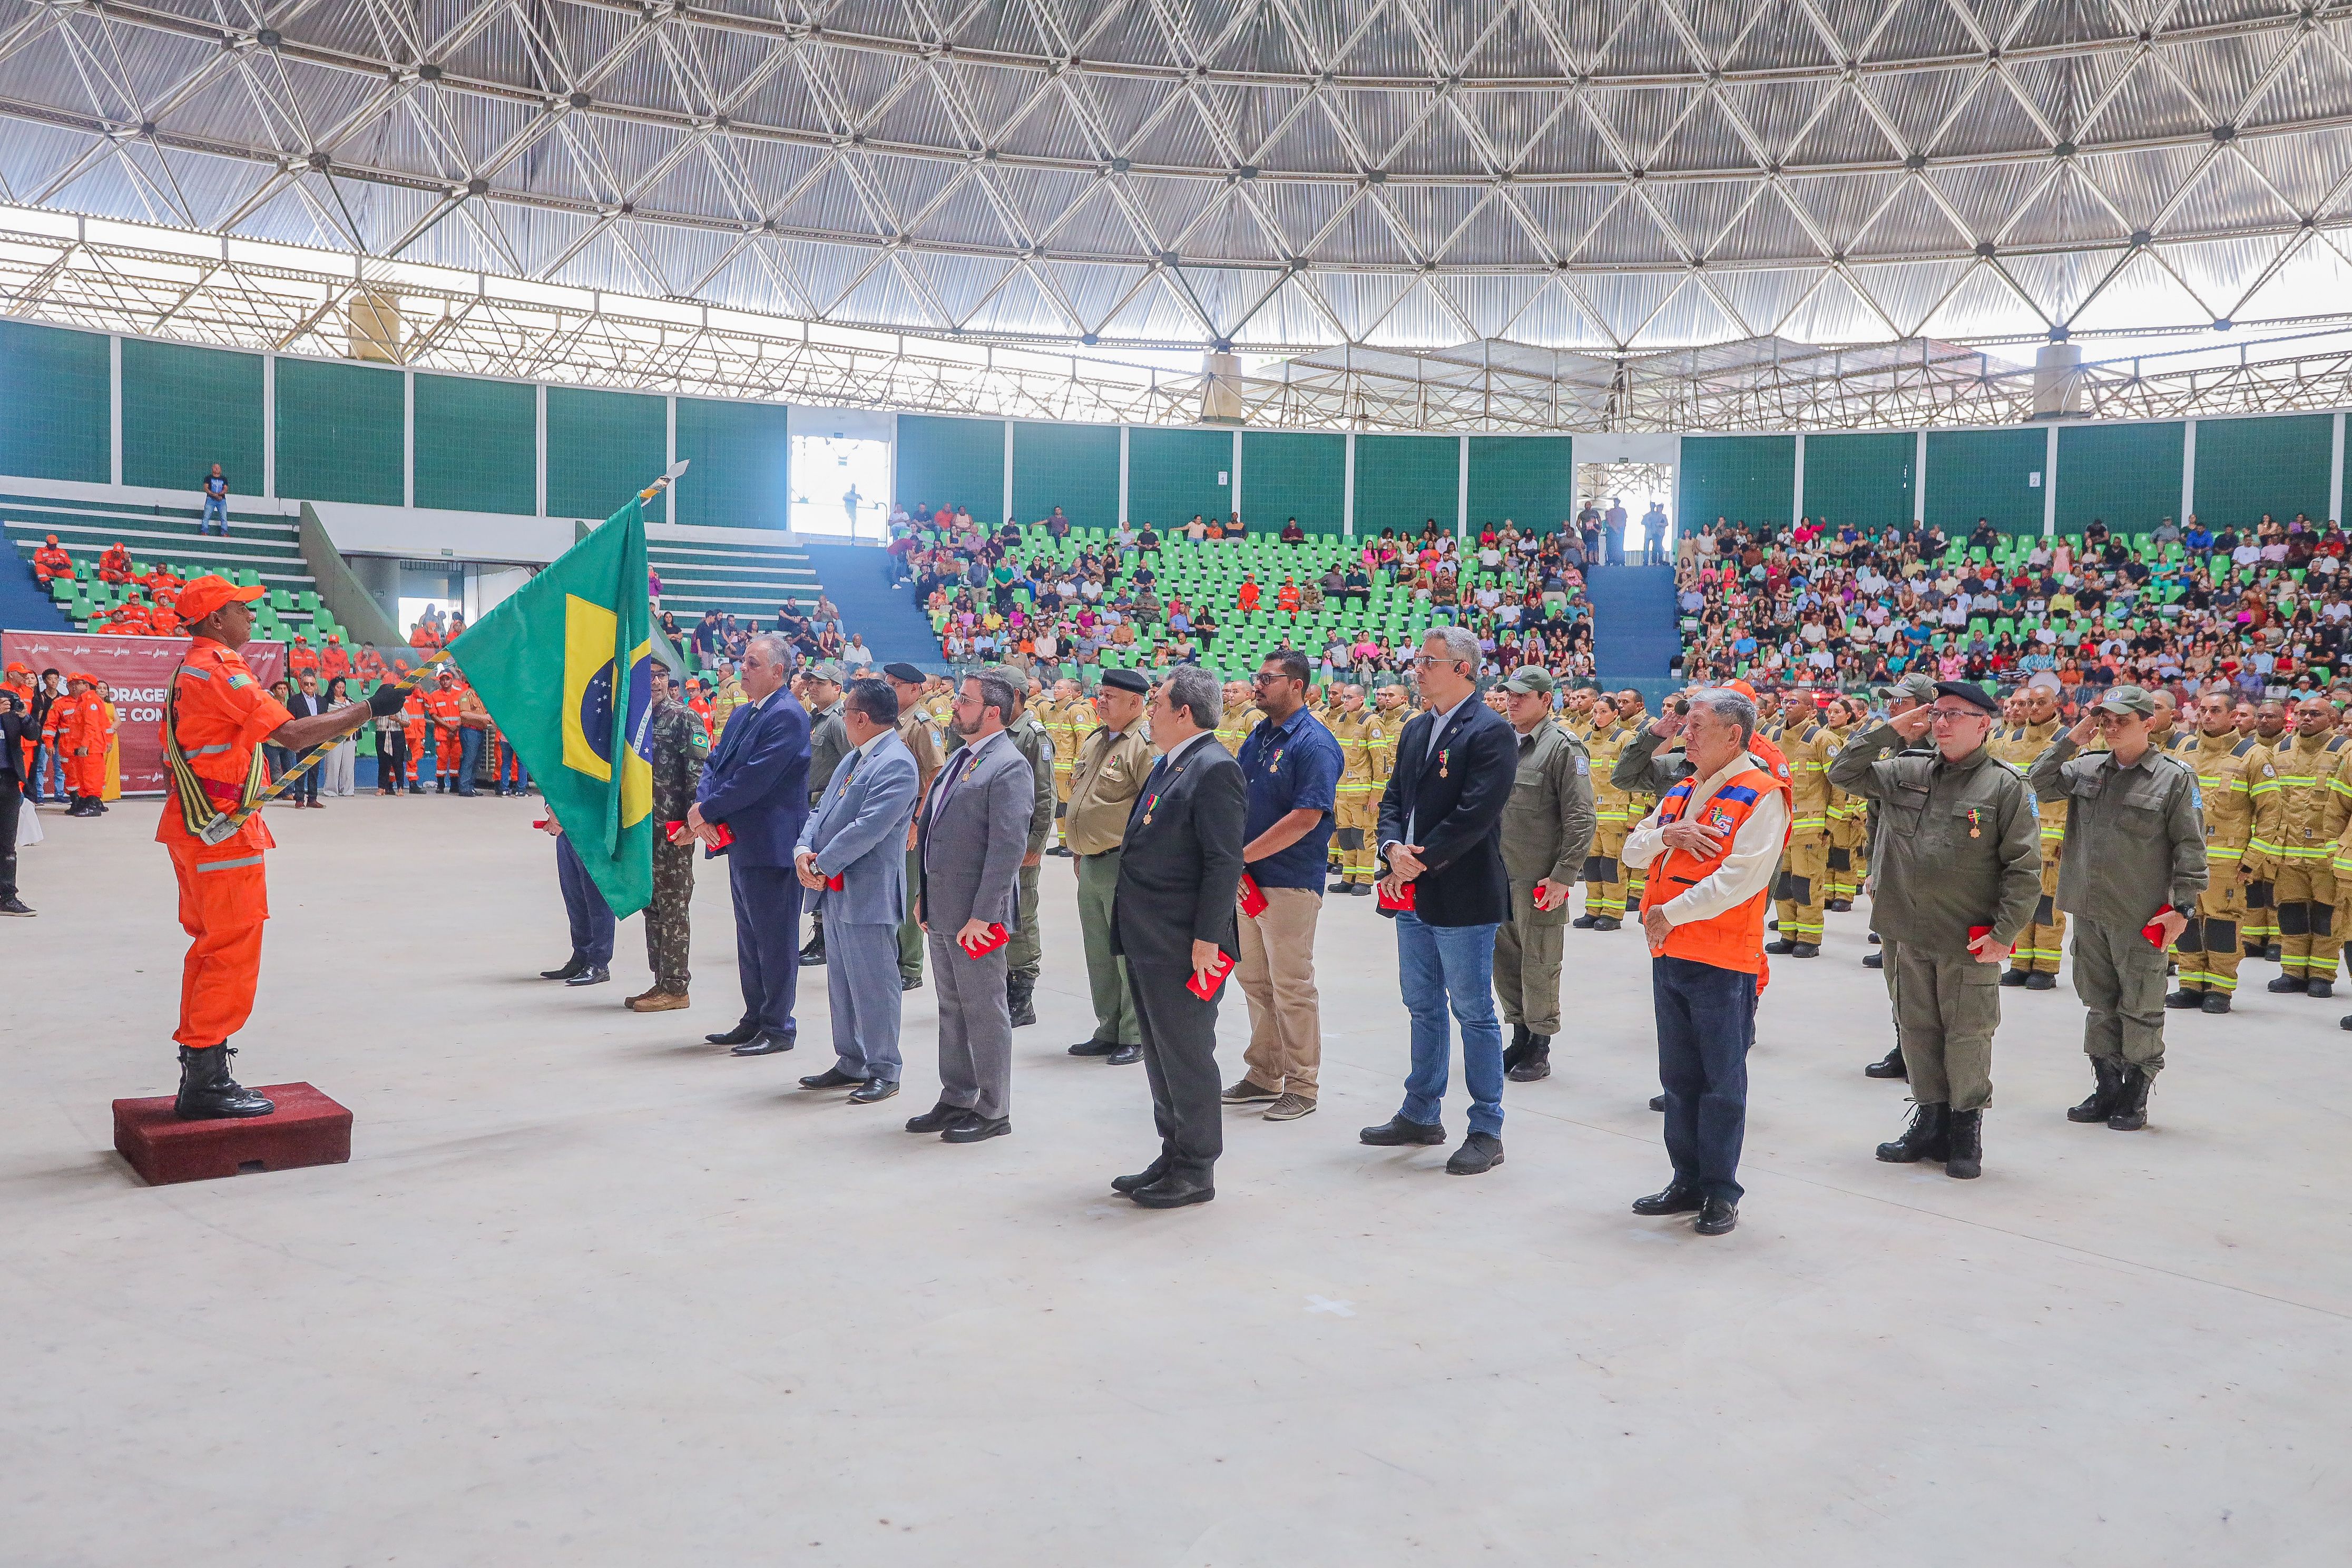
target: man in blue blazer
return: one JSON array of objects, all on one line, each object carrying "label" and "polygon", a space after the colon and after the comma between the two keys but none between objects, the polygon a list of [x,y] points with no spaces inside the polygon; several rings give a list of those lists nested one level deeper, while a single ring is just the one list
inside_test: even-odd
[{"label": "man in blue blazer", "polygon": [[793,655],[781,634],[761,633],[750,639],[738,676],[747,700],[732,713],[719,745],[705,767],[687,824],[698,839],[716,848],[721,826],[733,836],[726,848],[736,918],[739,973],[745,1001],[744,1017],[732,1031],[706,1037],[711,1043],[731,1046],[735,1056],[759,1056],[793,1049],[796,1029],[793,1011],[797,975],[797,930],[802,888],[793,868],[800,834],[808,816],[807,778],[810,758],[810,722],[804,709],[785,690]]},{"label": "man in blue blazer", "polygon": [[905,844],[919,794],[919,768],[912,752],[896,733],[898,700],[893,687],[878,678],[852,680],[838,711],[848,746],[799,839],[797,877],[825,928],[829,1002],[836,1064],[799,1082],[806,1090],[851,1087],[851,1103],[875,1103],[898,1093],[901,1068],[899,1043],[902,988],[898,969],[898,932],[908,909]]}]

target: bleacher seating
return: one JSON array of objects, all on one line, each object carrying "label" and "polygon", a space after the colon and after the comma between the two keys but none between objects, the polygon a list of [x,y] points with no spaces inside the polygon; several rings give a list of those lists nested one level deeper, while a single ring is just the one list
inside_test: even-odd
[{"label": "bleacher seating", "polygon": [[647,563],[663,583],[662,608],[688,628],[710,608],[736,617],[740,625],[771,624],[788,597],[797,597],[804,611],[821,592],[817,574],[807,554],[796,547],[769,542],[772,537],[746,528],[741,542],[648,537]]},{"label": "bleacher seating", "polygon": [[135,590],[99,582],[98,559],[111,544],[121,542],[142,574],[152,564],[169,563],[183,579],[213,572],[247,585],[259,584],[269,591],[257,605],[255,637],[267,640],[287,640],[299,631],[318,645],[328,633],[342,630],[318,600],[315,581],[300,553],[294,518],[232,510],[227,537],[200,532],[197,509],[174,510],[19,494],[0,495],[0,525],[28,570],[32,554],[52,532],[75,561],[77,581],[51,583],[50,596],[79,629],[104,615]]}]

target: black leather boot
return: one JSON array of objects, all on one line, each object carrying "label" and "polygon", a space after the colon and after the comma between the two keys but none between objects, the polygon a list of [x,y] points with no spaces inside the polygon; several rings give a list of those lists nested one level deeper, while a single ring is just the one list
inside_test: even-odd
[{"label": "black leather boot", "polygon": [[1507,1069],[1507,1077],[1514,1081],[1528,1082],[1537,1081],[1549,1077],[1549,1052],[1550,1037],[1530,1036],[1527,1048],[1517,1062]]},{"label": "black leather boot", "polygon": [[2116,1131],[2138,1131],[2146,1126],[2146,1106],[2152,1082],[2150,1076],[2137,1067],[2126,1065],[2124,1068],[2122,1087],[2106,1120],[2107,1127]]},{"label": "black leather boot", "polygon": [[276,1110],[272,1101],[238,1085],[229,1072],[230,1049],[225,1044],[199,1049],[180,1047],[179,1057],[183,1070],[175,1105],[175,1116],[184,1120],[248,1118],[268,1115]]},{"label": "black leather boot", "polygon": [[1015,974],[1007,976],[1007,997],[1011,1026],[1016,1027],[1033,1025],[1037,1021],[1034,1005],[1034,979]]},{"label": "black leather boot", "polygon": [[1528,1047],[1530,1033],[1523,1022],[1512,1025],[1512,1038],[1504,1054],[1503,1064],[1507,1073],[1517,1068],[1525,1058]]},{"label": "black leather boot", "polygon": [[1897,1140],[1876,1146],[1876,1159],[1890,1163],[1916,1163],[1921,1160],[1943,1160],[1948,1157],[1949,1142],[1948,1106],[1941,1103],[1918,1103],[1910,1124]]},{"label": "black leather boot", "polygon": [[1891,1047],[1885,1058],[1866,1066],[1864,1070],[1868,1077],[1880,1079],[1907,1079],[1907,1070],[1899,1044]]},{"label": "black leather boot", "polygon": [[2124,1085],[2124,1068],[2119,1058],[2093,1058],[2095,1079],[2095,1088],[2087,1098],[2066,1112],[2069,1121],[2086,1124],[2105,1121],[2115,1108]]},{"label": "black leather boot", "polygon": [[804,966],[824,966],[826,961],[823,928],[821,924],[816,926],[809,942],[798,953],[798,962]]},{"label": "black leather boot", "polygon": [[1981,1141],[1982,1110],[1951,1112],[1948,1119],[1948,1149],[1945,1166],[1948,1176],[1959,1179],[1974,1179],[1980,1175],[1982,1149]]}]

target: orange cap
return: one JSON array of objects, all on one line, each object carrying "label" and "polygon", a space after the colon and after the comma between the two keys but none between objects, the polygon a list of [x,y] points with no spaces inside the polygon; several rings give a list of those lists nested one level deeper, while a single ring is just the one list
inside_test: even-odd
[{"label": "orange cap", "polygon": [[177,595],[178,612],[186,621],[200,621],[226,604],[236,602],[252,602],[261,597],[265,591],[260,585],[243,587],[231,584],[216,574],[207,574],[185,584]]},{"label": "orange cap", "polygon": [[1736,691],[1746,697],[1752,702],[1758,699],[1754,688],[1746,680],[1739,678],[1726,683],[1726,689]]}]

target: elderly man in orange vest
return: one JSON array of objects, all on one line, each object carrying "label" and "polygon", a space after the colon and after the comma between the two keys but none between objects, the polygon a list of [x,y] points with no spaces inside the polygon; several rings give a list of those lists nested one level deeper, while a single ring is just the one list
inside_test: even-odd
[{"label": "elderly man in orange vest", "polygon": [[184,960],[177,1041],[182,1069],[176,1113],[186,1120],[269,1115],[273,1102],[236,1083],[229,1070],[228,1039],[244,1027],[255,1001],[263,926],[268,911],[264,854],[275,842],[258,812],[217,842],[206,842],[206,830],[258,800],[268,780],[260,748],[266,743],[299,752],[354,729],[371,715],[395,711],[404,693],[383,686],[370,700],[299,720],[269,696],[238,653],[251,632],[249,603],[263,592],[205,574],[188,584],[179,598],[194,642],[171,681],[163,735],[168,791],[156,837],[171,855],[179,891],[179,918],[192,942]]},{"label": "elderly man in orange vest", "polygon": [[1696,1212],[1696,1232],[1717,1237],[1734,1229],[1742,1190],[1736,1174],[1744,1135],[1748,1051],[1753,1041],[1755,1008],[1767,976],[1764,939],[1773,877],[1794,820],[1789,780],[1752,752],[1758,710],[1750,697],[1716,688],[1691,693],[1687,712],[1661,720],[1668,733],[1680,729],[1692,773],[1675,784],[1629,836],[1622,855],[1628,868],[1651,868],[1642,901],[1642,924],[1653,958],[1653,986],[1667,1149],[1675,1174],[1666,1188],[1632,1205],[1642,1215]]}]

